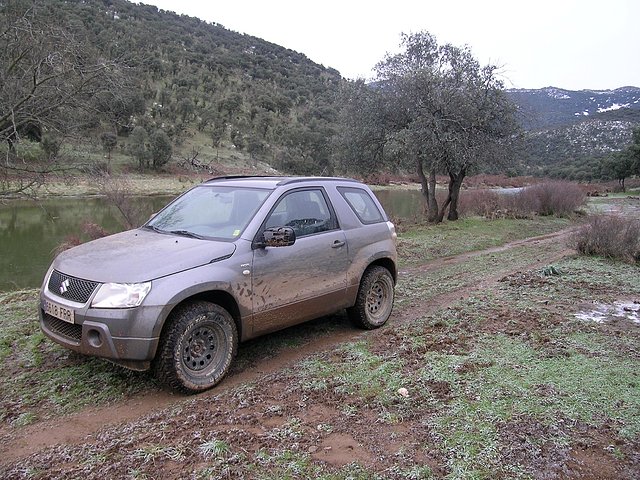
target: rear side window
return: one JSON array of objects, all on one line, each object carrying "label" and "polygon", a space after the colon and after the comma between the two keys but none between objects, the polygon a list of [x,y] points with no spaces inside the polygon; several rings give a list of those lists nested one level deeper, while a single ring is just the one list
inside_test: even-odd
[{"label": "rear side window", "polygon": [[367,224],[382,222],[384,219],[380,211],[367,191],[359,188],[347,187],[338,187],[338,189],[346,201],[362,223]]}]

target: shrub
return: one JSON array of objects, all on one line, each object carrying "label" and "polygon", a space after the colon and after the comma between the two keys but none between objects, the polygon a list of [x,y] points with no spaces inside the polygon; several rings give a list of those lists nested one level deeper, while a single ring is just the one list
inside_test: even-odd
[{"label": "shrub", "polygon": [[149,140],[150,144],[150,153],[152,160],[154,169],[157,170],[164,166],[170,159],[172,155],[173,149],[171,141],[166,133],[162,130],[158,130],[152,134]]},{"label": "shrub", "polygon": [[617,258],[632,263],[640,263],[640,220],[626,217],[607,215],[598,215],[590,218],[589,222],[572,236],[570,240],[570,245],[583,255],[597,255],[612,258]]},{"label": "shrub", "polygon": [[475,215],[490,218],[500,216],[505,209],[503,205],[504,202],[503,195],[491,190],[485,189],[477,190],[466,190],[460,193],[458,208],[459,214],[463,216]]},{"label": "shrub", "polygon": [[58,157],[62,143],[60,139],[50,134],[45,134],[42,138],[41,143],[41,147],[47,159],[53,159]]},{"label": "shrub", "polygon": [[102,227],[94,223],[89,220],[85,220],[82,225],[81,228],[83,235],[82,237],[75,234],[67,236],[62,243],[57,246],[53,251],[54,255],[58,255],[64,251],[84,243],[84,241],[93,240],[107,236],[109,233]]},{"label": "shrub", "polygon": [[545,216],[553,215],[560,216],[567,216],[572,214],[581,206],[585,203],[586,196],[583,190],[578,184],[564,181],[552,181],[534,185],[524,188],[521,192],[516,195],[516,204],[521,211],[530,211]]},{"label": "shrub", "polygon": [[524,188],[518,192],[514,192],[486,189],[469,189],[461,192],[458,209],[461,215],[478,215],[490,218],[502,217],[515,218],[526,218],[535,215],[547,215],[566,216],[575,212],[586,201],[586,194],[577,183],[554,181],[537,184]]}]

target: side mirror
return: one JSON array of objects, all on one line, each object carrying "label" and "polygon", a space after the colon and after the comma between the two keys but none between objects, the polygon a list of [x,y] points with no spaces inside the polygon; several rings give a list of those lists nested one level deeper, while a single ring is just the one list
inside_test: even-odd
[{"label": "side mirror", "polygon": [[268,228],[263,232],[262,241],[256,243],[256,248],[273,247],[284,247],[293,245],[295,243],[296,239],[295,231],[290,227],[271,227],[273,228]]}]

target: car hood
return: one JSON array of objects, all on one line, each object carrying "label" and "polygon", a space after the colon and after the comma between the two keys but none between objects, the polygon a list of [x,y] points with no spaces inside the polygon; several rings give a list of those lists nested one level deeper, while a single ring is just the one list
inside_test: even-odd
[{"label": "car hood", "polygon": [[70,249],[62,253],[55,259],[53,267],[64,274],[98,282],[136,283],[151,280],[210,263],[215,260],[232,255],[235,250],[233,243],[191,238],[169,234],[163,234],[141,229],[136,229],[98,239]]}]

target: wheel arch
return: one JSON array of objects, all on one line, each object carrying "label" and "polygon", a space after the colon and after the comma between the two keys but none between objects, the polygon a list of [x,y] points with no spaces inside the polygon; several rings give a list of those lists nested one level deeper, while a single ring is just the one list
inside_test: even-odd
[{"label": "wheel arch", "polygon": [[166,330],[167,326],[171,320],[173,314],[185,305],[197,301],[204,301],[216,304],[227,310],[234,320],[238,334],[238,338],[241,340],[243,332],[240,310],[238,304],[233,296],[228,292],[221,290],[209,290],[196,293],[181,300],[168,312],[162,326],[160,336]]},{"label": "wheel arch", "polygon": [[[391,273],[394,283],[397,283],[397,267],[394,261],[389,258],[385,257],[383,258],[379,258],[371,262],[367,267],[365,271],[373,266],[380,266],[385,268]],[[364,270],[362,274],[364,276]]]}]

